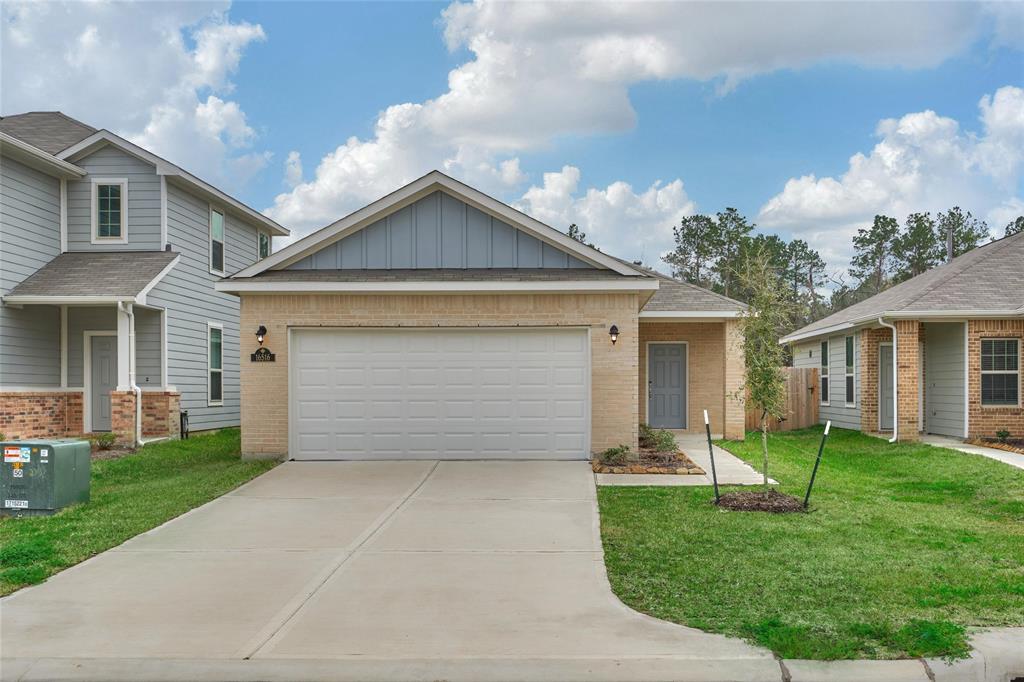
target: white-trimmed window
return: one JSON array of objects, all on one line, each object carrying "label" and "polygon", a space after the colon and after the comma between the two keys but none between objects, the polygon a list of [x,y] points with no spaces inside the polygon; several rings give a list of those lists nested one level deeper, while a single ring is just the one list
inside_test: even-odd
[{"label": "white-trimmed window", "polygon": [[128,180],[124,178],[92,178],[91,218],[91,244],[115,243],[127,243],[127,210]]},{"label": "white-trimmed window", "polygon": [[271,236],[267,233],[262,231],[258,231],[257,236],[257,245],[258,249],[257,258],[261,260],[271,255]]},{"label": "white-trimmed window", "polygon": [[820,348],[820,404],[828,406],[830,402],[829,387],[829,340],[821,341]]},{"label": "white-trimmed window", "polygon": [[223,405],[223,324],[210,322],[207,326],[208,334],[208,406],[214,406]]},{"label": "white-trimmed window", "polygon": [[225,218],[224,213],[211,207],[210,212],[210,228],[209,232],[210,242],[210,269],[211,273],[221,275],[225,274]]},{"label": "white-trimmed window", "polygon": [[985,406],[1008,406],[1015,407],[1020,405],[1020,339],[981,339],[981,403]]},{"label": "white-trimmed window", "polygon": [[855,392],[855,383],[854,379],[855,373],[855,363],[854,340],[854,336],[847,336],[845,339],[845,405],[852,408],[856,403]]}]

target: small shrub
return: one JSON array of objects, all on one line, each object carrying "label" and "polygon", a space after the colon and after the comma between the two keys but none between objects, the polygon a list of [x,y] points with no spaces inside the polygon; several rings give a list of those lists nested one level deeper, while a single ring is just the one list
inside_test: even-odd
[{"label": "small shrub", "polygon": [[676,441],[672,433],[664,429],[659,429],[653,432],[651,449],[660,453],[674,453],[677,449]]},{"label": "small shrub", "polygon": [[653,447],[654,430],[646,423],[639,423],[639,439],[638,443],[640,448],[649,449]]},{"label": "small shrub", "polygon": [[612,466],[618,466],[624,464],[628,461],[630,451],[630,447],[626,445],[619,445],[619,446],[606,449],[599,456],[600,462],[605,465]]},{"label": "small shrub", "polygon": [[84,434],[83,437],[91,442],[98,450],[108,450],[112,448],[116,442],[116,434],[109,432],[96,432],[94,433]]},{"label": "small shrub", "polygon": [[1010,434],[1009,430],[1005,429],[1001,429],[996,432],[996,436],[999,442],[1005,444],[1008,440],[1011,434]]}]

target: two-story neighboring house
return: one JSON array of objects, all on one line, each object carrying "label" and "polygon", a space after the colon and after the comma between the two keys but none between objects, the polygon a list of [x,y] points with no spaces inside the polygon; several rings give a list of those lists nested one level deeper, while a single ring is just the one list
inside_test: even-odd
[{"label": "two-story neighboring house", "polygon": [[288,235],[288,231],[260,213],[164,159],[108,131],[95,129],[58,112],[35,112],[0,118],[0,432],[8,437],[37,438],[113,430],[123,442],[177,435],[180,411],[187,411],[193,431],[239,425],[239,335],[255,345],[254,330],[239,330],[239,299],[214,290],[215,281],[271,254],[271,237]]}]

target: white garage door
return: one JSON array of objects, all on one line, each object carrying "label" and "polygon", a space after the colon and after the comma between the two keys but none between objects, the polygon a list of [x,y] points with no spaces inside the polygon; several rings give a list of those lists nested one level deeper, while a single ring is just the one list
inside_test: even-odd
[{"label": "white garage door", "polygon": [[391,330],[371,329],[292,330],[290,368],[290,455],[296,459],[454,459],[493,458],[542,459],[586,459],[589,452],[589,346],[587,330],[539,328],[535,329],[497,329]]}]

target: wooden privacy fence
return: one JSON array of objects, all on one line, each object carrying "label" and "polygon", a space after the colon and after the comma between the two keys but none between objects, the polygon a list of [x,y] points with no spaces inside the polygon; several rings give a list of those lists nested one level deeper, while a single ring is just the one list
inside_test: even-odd
[{"label": "wooden privacy fence", "polygon": [[[771,431],[785,431],[804,428],[817,424],[819,419],[818,382],[818,368],[804,368],[784,367],[783,371],[786,378],[786,401],[783,413],[785,419],[781,421],[771,419],[769,427]],[[760,429],[760,411],[750,408],[746,411],[745,424],[746,430]]]}]

